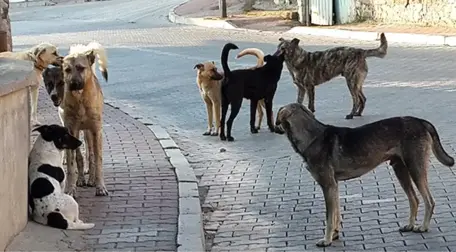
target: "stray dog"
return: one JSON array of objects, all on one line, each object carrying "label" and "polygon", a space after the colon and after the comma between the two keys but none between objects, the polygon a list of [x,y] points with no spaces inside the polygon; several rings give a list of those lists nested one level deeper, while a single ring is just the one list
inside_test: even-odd
[{"label": "stray dog", "polygon": [[[264,56],[265,65],[254,69],[240,69],[232,71],[229,68],[227,63],[228,59],[229,51],[233,49],[239,49],[234,43],[228,43],[222,48],[221,61],[225,76],[222,82],[222,108],[221,125],[220,140],[235,141],[231,135],[231,131],[233,122],[240,110],[244,98],[251,100],[250,113],[250,129],[251,133],[259,133],[255,126],[255,115],[259,100],[264,99],[266,107],[267,121],[270,131],[274,133],[274,128],[272,114],[273,99],[276,91],[278,82],[280,79],[283,67],[284,56],[268,55]],[[225,137],[225,121],[228,108],[231,104],[231,111],[230,116],[227,122],[227,134]]]},{"label": "stray dog", "polygon": [[58,51],[56,46],[48,43],[42,43],[38,45],[26,50],[18,52],[0,52],[0,58],[8,58],[31,61],[34,65],[34,69],[36,74],[36,78],[37,84],[30,87],[31,103],[31,123],[33,127],[40,124],[37,118],[37,108],[38,100],[39,88],[41,84],[41,78],[43,70],[49,65],[61,66],[63,57],[58,55]]},{"label": "stray dog", "polygon": [[[60,106],[63,100],[64,96],[64,87],[63,72],[61,67],[56,67],[49,67],[44,70],[42,75],[46,90],[50,97],[54,105],[54,106],[58,107],[58,113],[62,126],[64,126],[63,115],[64,109]],[[80,148],[76,148],[76,161],[79,171],[82,165],[85,174],[87,171],[84,165],[84,159]],[[63,156],[64,164],[66,164],[66,156],[64,151]],[[85,144],[86,149],[86,153],[88,153],[87,145]],[[88,161],[88,154],[85,155]],[[87,143],[87,139],[84,140]],[[79,138],[79,136],[74,136]]]},{"label": "stray dog", "polygon": [[[194,66],[194,69],[197,69],[197,77],[196,81],[202,98],[206,105],[208,124],[208,128],[202,135],[207,135],[218,136],[220,128],[221,95],[221,85],[220,81],[223,79],[223,75],[218,72],[214,61],[210,62],[200,63]],[[255,55],[257,58],[257,65],[253,68],[263,66],[264,62],[264,55],[261,50],[254,48],[248,48],[238,54],[238,58],[247,55]],[[259,116],[259,121],[258,128],[260,128],[263,115],[263,111],[259,102],[258,108]],[[215,120],[216,130],[213,129],[213,120],[215,116]],[[261,103],[264,106],[264,103]]]},{"label": "stray dog", "polygon": [[351,112],[346,117],[346,119],[351,119],[355,116],[361,116],[366,104],[366,98],[362,89],[363,84],[368,72],[368,68],[366,60],[367,57],[373,57],[384,58],[387,53],[388,44],[384,33],[381,33],[380,38],[381,45],[375,49],[364,49],[349,47],[337,47],[323,51],[307,52],[299,46],[300,40],[296,38],[289,40],[279,38],[280,43],[278,45],[276,54],[284,55],[286,64],[294,83],[298,89],[297,103],[302,104],[306,92],[309,99],[308,104],[309,111],[315,112],[315,107],[314,103],[315,97],[315,86],[322,84],[340,75],[345,77],[352,98],[353,104]]},{"label": "stray dog", "polygon": [[96,226],[92,223],[85,223],[79,219],[79,206],[73,197],[63,192],[65,185],[65,172],[61,165],[63,165],[62,152],[66,149],[76,149],[83,143],[68,133],[67,129],[58,125],[43,125],[33,130],[40,133],[35,142],[29,156],[29,212],[31,213],[33,220],[41,224],[61,229],[90,229]]},{"label": "stray dog", "polygon": [[[324,124],[317,120],[312,112],[300,103],[292,103],[279,109],[276,120],[276,132],[280,134],[286,133],[293,149],[302,156],[307,165],[307,169],[322,188],[326,204],[326,229],[324,239],[318,241],[317,246],[325,247],[330,245],[333,240],[338,238],[341,219],[338,186],[338,182],[359,177],[367,173],[385,161],[389,161],[399,181],[409,200],[410,212],[408,224],[400,228],[401,232],[414,232],[419,233],[428,231],[435,204],[429,189],[427,177],[427,170],[429,163],[430,149],[442,164],[449,167],[454,166],[454,159],[446,153],[441,144],[438,133],[432,123],[422,119],[409,116],[388,118],[354,128],[340,127]],[[424,219],[422,225],[415,226],[419,202],[413,187],[414,183],[425,203]]]},{"label": "stray dog", "polygon": [[78,175],[76,178],[76,170],[74,166],[74,151],[67,150],[68,181],[66,191],[70,195],[74,196],[76,192],[76,185],[81,186],[87,185],[96,187],[96,196],[104,196],[108,195],[108,191],[105,186],[103,174],[102,161],[102,122],[102,117],[104,101],[102,90],[95,74],[94,58],[98,57],[99,67],[102,73],[103,78],[107,81],[108,77],[107,64],[107,57],[104,49],[98,42],[92,42],[87,45],[74,45],[70,47],[70,51],[68,55],[64,57],[62,66],[64,81],[64,98],[61,105],[63,109],[63,118],[64,124],[73,136],[78,136],[80,130],[84,130],[84,134],[88,150],[89,168],[89,180],[86,182],[82,168],[78,166]]}]

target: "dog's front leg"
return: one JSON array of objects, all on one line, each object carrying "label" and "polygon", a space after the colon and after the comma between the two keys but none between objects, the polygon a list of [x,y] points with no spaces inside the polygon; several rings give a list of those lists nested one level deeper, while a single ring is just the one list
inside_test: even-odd
[{"label": "dog's front leg", "polygon": [[326,209],[326,222],[325,235],[323,239],[320,240],[315,244],[319,247],[326,247],[331,245],[333,239],[337,237],[333,236],[335,235],[336,215],[337,211],[336,209],[337,205],[337,198],[339,197],[338,192],[338,188],[337,183],[335,181],[328,183],[321,186],[324,194]]},{"label": "dog's front leg", "polygon": [[[67,171],[68,175],[67,178],[66,188],[65,192],[71,196],[76,197],[76,185],[77,179],[75,165],[75,151],[73,150],[66,150],[67,166]],[[67,125],[68,129],[71,135],[77,137],[78,135],[79,130],[75,129],[71,126]]]},{"label": "dog's front leg", "polygon": [[229,104],[227,100],[224,98],[222,98],[222,112],[220,124],[220,131],[219,135],[221,140],[224,141],[226,140],[225,131],[225,126],[226,116],[228,109]]},{"label": "dog's front leg", "polygon": [[250,130],[252,134],[258,133],[258,131],[255,126],[256,112],[258,104],[258,100],[254,99],[251,99],[250,110]]},{"label": "dog's front leg", "polygon": [[296,84],[298,88],[297,101],[297,103],[301,104],[303,103],[306,92],[305,88],[304,88],[301,86],[297,84]]},{"label": "dog's front leg", "polygon": [[102,158],[103,153],[102,152],[102,130],[101,125],[99,126],[95,132],[90,132],[93,136],[93,144],[94,150],[95,166],[96,170],[95,171],[96,196],[107,196],[109,193],[105,186],[104,179],[102,163],[103,159]]},{"label": "dog's front leg", "polygon": [[206,103],[207,118],[208,122],[207,120],[208,125],[207,130],[202,134],[206,136],[211,135],[213,124],[213,105],[209,97],[205,96],[204,99],[205,105]]},{"label": "dog's front leg", "polygon": [[315,88],[312,84],[307,86],[308,98],[309,98],[308,105],[309,110],[313,113],[315,113]]}]

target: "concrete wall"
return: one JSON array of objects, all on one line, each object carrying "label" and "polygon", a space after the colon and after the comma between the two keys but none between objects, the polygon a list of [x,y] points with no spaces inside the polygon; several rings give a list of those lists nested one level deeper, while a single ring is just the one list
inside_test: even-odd
[{"label": "concrete wall", "polygon": [[373,20],[384,23],[395,24],[413,24],[425,26],[436,25],[441,26],[456,27],[456,0],[357,0],[357,9],[358,19],[364,19]]},{"label": "concrete wall", "polygon": [[25,61],[13,60],[0,58],[0,170],[0,248],[2,252],[14,236],[18,234],[26,225],[28,218],[28,196],[27,192],[28,174],[28,157],[30,146],[30,114],[28,89],[32,80],[36,76],[33,70],[33,66],[31,62]]}]

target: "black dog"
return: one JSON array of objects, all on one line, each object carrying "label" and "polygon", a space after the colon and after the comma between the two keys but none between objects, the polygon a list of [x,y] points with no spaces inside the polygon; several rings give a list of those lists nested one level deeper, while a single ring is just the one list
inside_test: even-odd
[{"label": "black dog", "polygon": [[[259,133],[255,126],[256,109],[259,100],[264,99],[266,107],[267,119],[268,126],[271,132],[274,132],[274,126],[272,116],[273,99],[277,88],[277,84],[280,79],[283,67],[284,57],[275,55],[267,55],[264,57],[265,65],[255,69],[240,69],[232,71],[229,68],[227,63],[229,51],[233,49],[239,49],[234,43],[227,43],[223,48],[221,56],[221,61],[224,73],[221,90],[222,96],[222,109],[220,139],[222,140],[235,141],[231,134],[232,125],[235,118],[238,114],[242,104],[243,98],[251,100],[250,113],[250,127],[251,133]],[[230,116],[227,122],[227,134],[225,137],[225,123],[227,111],[231,103],[231,111]]]}]

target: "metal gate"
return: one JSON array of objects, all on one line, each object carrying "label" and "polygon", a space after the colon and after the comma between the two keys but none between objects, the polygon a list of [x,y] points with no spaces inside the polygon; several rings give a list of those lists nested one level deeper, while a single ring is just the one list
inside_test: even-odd
[{"label": "metal gate", "polygon": [[333,0],[310,0],[311,24],[321,25],[333,25]]}]

